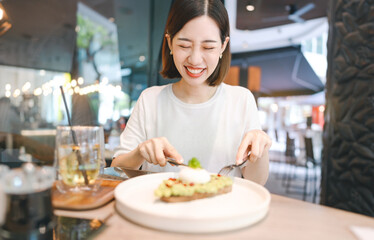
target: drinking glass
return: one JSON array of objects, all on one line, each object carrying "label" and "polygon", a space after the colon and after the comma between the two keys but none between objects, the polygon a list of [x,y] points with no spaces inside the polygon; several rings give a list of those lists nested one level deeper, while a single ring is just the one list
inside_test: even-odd
[{"label": "drinking glass", "polygon": [[64,192],[69,191],[73,192],[88,191],[96,191],[99,187],[101,182],[98,176],[102,173],[105,166],[104,151],[104,132],[102,127],[96,126],[58,126],[56,134],[56,144],[55,165],[58,175],[58,180],[56,184],[59,191]]}]

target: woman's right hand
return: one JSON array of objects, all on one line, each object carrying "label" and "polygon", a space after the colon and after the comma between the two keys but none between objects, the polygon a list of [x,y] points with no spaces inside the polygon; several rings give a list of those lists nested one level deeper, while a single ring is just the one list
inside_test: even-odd
[{"label": "woman's right hand", "polygon": [[167,162],[165,157],[170,157],[175,159],[178,163],[183,163],[183,159],[182,157],[177,151],[169,142],[165,137],[161,137],[157,138],[153,138],[146,141],[138,145],[138,151],[142,159],[152,164],[163,166],[165,166]]}]

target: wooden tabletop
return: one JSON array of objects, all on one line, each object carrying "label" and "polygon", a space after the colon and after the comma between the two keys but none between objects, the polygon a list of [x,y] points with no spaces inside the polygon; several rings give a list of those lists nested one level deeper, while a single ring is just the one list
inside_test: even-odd
[{"label": "wooden tabletop", "polygon": [[107,227],[94,239],[150,239],[154,240],[161,239],[165,240],[192,239],[265,239],[311,239],[316,240],[329,239],[358,239],[350,230],[351,226],[369,227],[374,229],[374,218],[337,209],[309,203],[277,195],[272,194],[271,197],[270,209],[267,216],[257,224],[238,230],[227,232],[211,234],[187,234],[167,232],[152,229],[141,226],[129,221],[117,213],[114,201],[98,209],[87,211],[69,211],[55,210],[56,215],[84,218],[93,218],[104,219],[113,214],[107,221]]}]

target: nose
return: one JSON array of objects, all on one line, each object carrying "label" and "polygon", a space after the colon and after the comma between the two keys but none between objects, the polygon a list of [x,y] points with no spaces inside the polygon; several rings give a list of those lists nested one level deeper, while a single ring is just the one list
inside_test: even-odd
[{"label": "nose", "polygon": [[189,56],[188,61],[189,63],[193,65],[197,65],[201,63],[202,59],[202,52],[197,48],[193,48]]}]

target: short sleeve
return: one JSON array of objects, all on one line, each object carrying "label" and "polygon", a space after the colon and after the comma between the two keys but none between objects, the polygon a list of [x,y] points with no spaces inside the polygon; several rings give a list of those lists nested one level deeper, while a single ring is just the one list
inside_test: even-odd
[{"label": "short sleeve", "polygon": [[262,129],[261,127],[257,105],[254,97],[252,93],[248,90],[247,110],[246,117],[246,132],[250,131],[251,130],[257,129],[261,130]]},{"label": "short sleeve", "polygon": [[115,150],[113,157],[114,158],[122,154],[128,153],[137,147],[138,145],[146,140],[145,125],[145,116],[144,101],[143,92],[139,98],[135,106],[127,124],[124,130],[120,136],[120,144]]}]

